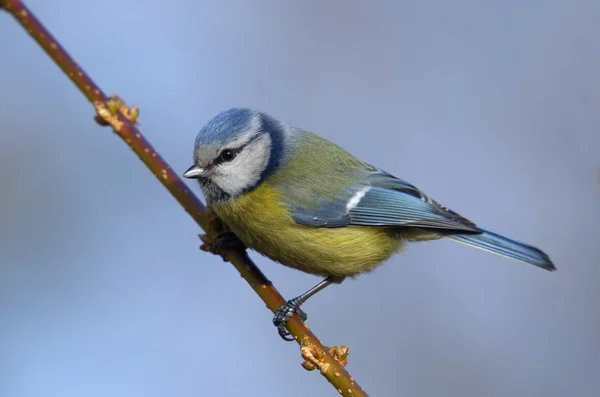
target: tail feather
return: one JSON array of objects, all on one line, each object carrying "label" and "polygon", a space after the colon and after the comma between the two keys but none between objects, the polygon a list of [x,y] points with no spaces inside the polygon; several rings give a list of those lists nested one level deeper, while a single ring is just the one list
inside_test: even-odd
[{"label": "tail feather", "polygon": [[458,234],[445,236],[448,239],[488,251],[502,256],[532,264],[547,270],[553,271],[557,269],[547,254],[534,247],[508,238],[498,234],[481,229],[482,234]]}]

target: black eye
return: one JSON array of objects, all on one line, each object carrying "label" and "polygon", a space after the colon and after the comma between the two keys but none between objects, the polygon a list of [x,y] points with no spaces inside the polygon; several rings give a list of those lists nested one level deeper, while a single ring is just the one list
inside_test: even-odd
[{"label": "black eye", "polygon": [[236,152],[234,150],[230,149],[226,149],[222,151],[220,155],[220,159],[224,162],[228,162],[233,160],[236,156]]}]

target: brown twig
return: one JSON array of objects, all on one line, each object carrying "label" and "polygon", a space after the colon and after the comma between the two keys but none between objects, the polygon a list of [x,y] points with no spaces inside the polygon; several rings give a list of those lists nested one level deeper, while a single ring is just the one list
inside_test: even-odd
[{"label": "brown twig", "polygon": [[[115,133],[124,140],[133,151],[152,172],[190,215],[209,235],[213,235],[205,208],[201,202],[188,188],[179,177],[141,134],[133,122],[118,109],[111,124]],[[23,27],[65,73],[90,102],[94,104],[97,110],[107,107],[109,99],[82,69],[74,61],[56,40],[20,0],[0,0],[0,7],[12,14]],[[345,363],[347,352],[336,358],[329,351],[295,314],[287,324],[287,328],[302,347],[302,356],[309,359],[311,368],[319,368],[324,377],[344,396],[363,396],[367,395],[339,362]],[[235,267],[272,312],[286,302],[276,289],[244,252],[227,251],[224,255]],[[334,353],[341,350],[333,348]]]}]

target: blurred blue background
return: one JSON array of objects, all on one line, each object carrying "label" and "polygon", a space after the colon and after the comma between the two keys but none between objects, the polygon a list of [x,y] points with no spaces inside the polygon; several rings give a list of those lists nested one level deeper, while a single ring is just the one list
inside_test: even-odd
[{"label": "blurred blue background", "polygon": [[[413,183],[444,204],[480,224],[547,250],[560,269],[551,273],[447,241],[413,245],[373,273],[328,289],[306,305],[311,328],[325,343],[350,345],[349,370],[372,396],[600,396],[600,187],[596,178],[600,163],[600,4],[597,0],[485,2],[458,0],[364,2],[352,1],[105,1],[97,2],[28,0],[28,5],[102,89],[141,107],[142,132],[179,173],[190,165],[194,139],[201,126],[218,111],[234,106],[254,107],[330,138],[363,159]],[[0,13],[0,364],[0,397],[94,396],[325,396],[337,394],[318,374],[303,371],[297,345],[282,343],[263,304],[229,264],[198,250],[197,226],[122,141],[93,122],[93,108],[8,13]],[[319,280],[251,254],[287,299],[302,292]]]}]

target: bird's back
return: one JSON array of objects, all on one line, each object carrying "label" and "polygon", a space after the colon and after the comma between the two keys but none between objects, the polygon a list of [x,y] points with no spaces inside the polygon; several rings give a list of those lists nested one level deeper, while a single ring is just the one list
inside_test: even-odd
[{"label": "bird's back", "polygon": [[293,189],[293,199],[298,200],[302,192],[306,193],[306,201],[302,203],[308,206],[315,202],[314,196],[329,200],[343,194],[347,187],[359,183],[367,171],[366,164],[359,160],[346,150],[318,135],[307,131],[297,130],[290,139],[291,148],[286,153],[281,167],[269,177],[269,182],[285,193],[287,189]]}]

